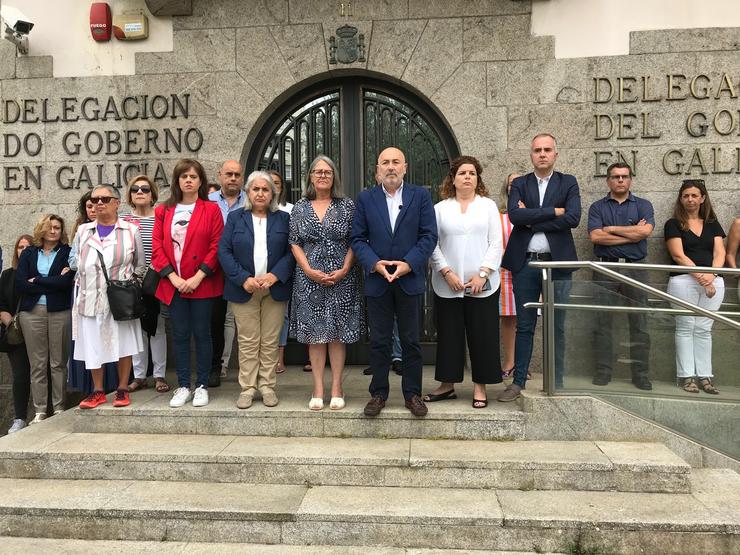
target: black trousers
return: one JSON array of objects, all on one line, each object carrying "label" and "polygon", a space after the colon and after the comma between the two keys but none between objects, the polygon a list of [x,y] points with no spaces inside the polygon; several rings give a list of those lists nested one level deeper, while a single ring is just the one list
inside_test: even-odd
[{"label": "black trousers", "polygon": [[420,343],[420,327],[422,295],[407,295],[397,282],[392,282],[381,297],[367,297],[367,306],[370,329],[370,340],[371,346],[369,355],[372,378],[369,388],[371,396],[379,395],[385,400],[389,396],[389,375],[393,337],[394,319],[397,320],[402,353],[402,391],[406,401],[414,395],[421,396],[422,368],[422,357]]},{"label": "black trousers", "polygon": [[224,329],[227,311],[227,301],[221,297],[213,298],[212,310],[211,329],[213,352],[212,356],[211,373],[216,373],[220,376],[223,352],[225,344]]},{"label": "black trousers", "polygon": [[465,340],[467,340],[470,356],[473,382],[481,384],[493,384],[503,382],[500,361],[499,321],[499,289],[493,295],[480,298],[465,296],[461,298],[445,298],[435,295],[437,338],[435,377],[438,382],[458,383],[463,381],[465,354]]},{"label": "black trousers", "polygon": [[30,365],[25,344],[22,344],[7,353],[12,371],[12,389],[14,405],[15,418],[18,419],[26,420],[30,395]]},{"label": "black trousers", "polygon": [[[648,374],[651,340],[647,328],[646,313],[627,313],[629,332],[630,367],[632,379],[648,379]],[[647,295],[644,291],[623,283],[615,281],[594,271],[593,278],[596,302],[601,306],[647,307]],[[612,323],[619,315],[611,312],[596,311],[596,326],[594,331],[596,352],[596,375],[607,379],[611,378],[613,366],[615,362],[612,343]],[[643,283],[648,283],[649,279],[648,273],[642,270],[620,269],[620,273]]]}]

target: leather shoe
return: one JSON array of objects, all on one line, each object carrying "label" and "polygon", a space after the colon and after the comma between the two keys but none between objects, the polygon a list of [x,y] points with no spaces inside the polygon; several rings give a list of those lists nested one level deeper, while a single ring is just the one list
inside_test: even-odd
[{"label": "leather shoe", "polygon": [[593,377],[592,382],[593,385],[601,386],[605,386],[609,384],[610,380],[610,376],[601,375],[597,375]]},{"label": "leather shoe", "polygon": [[395,372],[395,374],[399,375],[400,377],[402,374],[402,370],[401,361],[399,360],[393,360],[391,364],[391,370]]},{"label": "leather shoe", "polygon": [[414,395],[405,401],[405,405],[408,410],[415,416],[420,417],[426,416],[428,411],[427,407],[424,403],[422,399],[418,395]]},{"label": "leather shoe", "polygon": [[508,385],[505,390],[498,395],[497,400],[501,402],[508,402],[513,401],[520,397],[521,387],[518,385],[513,383]]},{"label": "leather shoe", "polygon": [[632,383],[639,389],[648,391],[653,389],[652,383],[646,378],[633,378]]},{"label": "leather shoe", "polygon": [[377,395],[372,397],[370,401],[366,405],[363,412],[364,412],[365,416],[373,417],[379,415],[381,411],[385,406],[385,400],[381,396]]},{"label": "leather shoe", "polygon": [[364,375],[368,376],[373,374],[372,369],[371,367],[368,367],[363,370],[363,375]]},{"label": "leather shoe", "polygon": [[219,369],[210,373],[208,380],[208,387],[219,387],[221,384],[220,367]]}]

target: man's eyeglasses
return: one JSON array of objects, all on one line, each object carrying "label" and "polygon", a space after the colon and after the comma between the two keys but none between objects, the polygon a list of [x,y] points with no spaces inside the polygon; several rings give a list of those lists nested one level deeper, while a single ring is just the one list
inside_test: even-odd
[{"label": "man's eyeglasses", "polygon": [[150,187],[140,186],[132,185],[134,186],[131,186],[130,190],[132,193],[136,193],[141,192],[147,194],[151,192],[151,188]]},{"label": "man's eyeglasses", "polygon": [[330,177],[334,174],[333,170],[312,170],[311,174],[317,177]]},{"label": "man's eyeglasses", "polygon": [[627,180],[631,179],[631,175],[611,175],[607,177],[609,179],[617,181],[622,180]]},{"label": "man's eyeglasses", "polygon": [[93,197],[90,199],[93,204],[109,204],[113,199],[114,201],[115,197],[109,196],[103,196],[101,197]]}]

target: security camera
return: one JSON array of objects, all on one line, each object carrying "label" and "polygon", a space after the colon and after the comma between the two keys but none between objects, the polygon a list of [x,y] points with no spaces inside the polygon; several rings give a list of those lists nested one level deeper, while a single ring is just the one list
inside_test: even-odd
[{"label": "security camera", "polygon": [[15,45],[19,54],[28,54],[28,36],[34,25],[21,11],[14,7],[10,6],[2,6],[0,9],[0,16],[5,24],[4,37]]}]

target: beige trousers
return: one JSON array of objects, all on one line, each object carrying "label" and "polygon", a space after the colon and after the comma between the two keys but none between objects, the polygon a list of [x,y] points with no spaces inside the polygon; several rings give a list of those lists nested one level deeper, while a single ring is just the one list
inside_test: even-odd
[{"label": "beige trousers", "polygon": [[52,405],[55,411],[64,409],[64,398],[68,368],[67,367],[70,343],[70,329],[71,325],[70,310],[55,312],[47,312],[47,306],[38,304],[32,310],[20,312],[19,317],[30,364],[31,390],[33,402],[36,412],[47,413],[48,389],[47,366],[50,370],[51,380]]},{"label": "beige trousers", "polygon": [[246,304],[229,302],[229,308],[234,315],[237,331],[239,362],[239,382],[243,392],[265,388],[274,389],[276,382],[276,368],[278,361],[278,350],[279,336],[284,318],[286,303],[273,300],[268,291],[257,290]]}]

